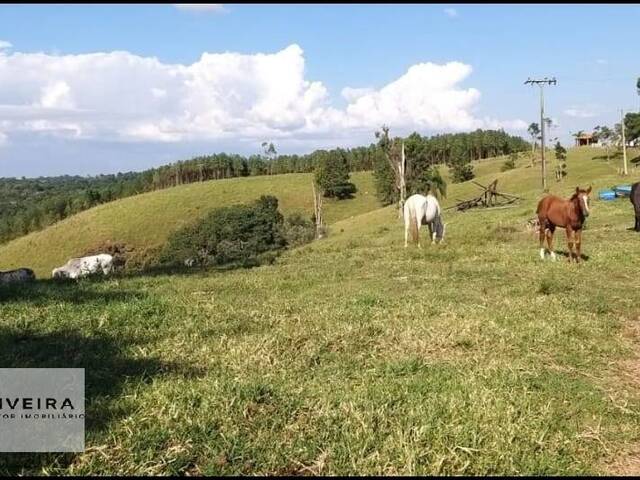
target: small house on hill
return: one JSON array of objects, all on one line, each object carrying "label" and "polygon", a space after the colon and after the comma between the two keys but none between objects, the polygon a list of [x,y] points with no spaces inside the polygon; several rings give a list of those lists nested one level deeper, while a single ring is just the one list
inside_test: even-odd
[{"label": "small house on hill", "polygon": [[597,140],[593,133],[581,133],[580,135],[576,136],[576,146],[589,146],[597,143]]}]

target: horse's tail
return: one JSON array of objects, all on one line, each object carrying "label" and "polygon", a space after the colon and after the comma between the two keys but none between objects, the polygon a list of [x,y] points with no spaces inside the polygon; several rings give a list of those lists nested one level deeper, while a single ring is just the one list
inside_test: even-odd
[{"label": "horse's tail", "polygon": [[536,209],[536,214],[539,216],[544,213],[546,213],[547,204],[547,200],[545,199],[549,198],[545,196],[539,201]]},{"label": "horse's tail", "polygon": [[418,222],[416,214],[414,207],[411,204],[408,208],[409,212],[410,229],[411,233],[412,241],[417,244],[419,239],[418,234],[419,236],[418,229]]},{"label": "horse's tail", "polygon": [[446,226],[443,221],[442,211],[439,203],[436,203],[436,213],[434,221],[436,237],[437,241],[441,241],[444,239],[445,231]]}]

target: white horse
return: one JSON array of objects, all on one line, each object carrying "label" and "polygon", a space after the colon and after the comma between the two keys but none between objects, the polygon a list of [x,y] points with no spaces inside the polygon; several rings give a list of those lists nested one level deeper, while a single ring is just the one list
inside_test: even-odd
[{"label": "white horse", "polygon": [[425,196],[418,194],[414,194],[405,201],[404,208],[405,240],[405,248],[408,244],[408,240],[409,230],[411,230],[413,240],[420,248],[419,232],[420,226],[425,223],[428,227],[431,235],[432,243],[443,242],[446,227],[442,222],[441,208],[438,201],[435,196],[429,194]]}]

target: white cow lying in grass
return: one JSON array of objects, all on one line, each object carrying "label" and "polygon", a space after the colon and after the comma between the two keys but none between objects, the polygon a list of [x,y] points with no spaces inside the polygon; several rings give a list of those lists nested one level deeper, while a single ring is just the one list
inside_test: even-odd
[{"label": "white cow lying in grass", "polygon": [[79,258],[72,258],[63,267],[55,268],[52,272],[52,278],[69,278],[74,279],[97,273],[101,270],[104,275],[108,275],[113,270],[113,257],[108,254],[100,254],[98,255],[90,256]]},{"label": "white cow lying in grass", "polygon": [[23,282],[27,282],[35,280],[35,275],[32,269],[26,268],[20,268],[15,270],[0,272],[0,284],[18,283]]}]

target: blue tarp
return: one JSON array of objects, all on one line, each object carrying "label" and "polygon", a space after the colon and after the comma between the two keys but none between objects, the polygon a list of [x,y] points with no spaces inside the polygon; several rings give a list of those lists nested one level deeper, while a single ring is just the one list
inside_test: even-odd
[{"label": "blue tarp", "polygon": [[603,200],[615,200],[616,196],[616,193],[612,190],[603,190],[599,191],[599,198]]},{"label": "blue tarp", "polygon": [[619,185],[615,187],[614,186],[615,193],[619,196],[629,196],[631,191],[631,185]]}]

